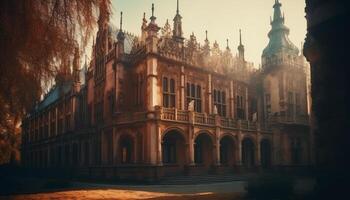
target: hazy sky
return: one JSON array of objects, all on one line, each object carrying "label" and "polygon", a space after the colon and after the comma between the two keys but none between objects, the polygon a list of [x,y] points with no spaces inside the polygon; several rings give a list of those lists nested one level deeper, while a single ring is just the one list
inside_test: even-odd
[{"label": "hazy sky", "polygon": [[[270,16],[273,16],[273,5],[276,0],[180,0],[180,12],[182,18],[184,37],[189,38],[190,33],[194,32],[198,41],[202,44],[205,37],[205,30],[208,30],[208,38],[212,45],[215,40],[219,43],[221,49],[226,48],[226,38],[228,38],[231,50],[236,54],[239,41],[239,29],[242,29],[242,39],[245,46],[245,54],[246,60],[253,62],[257,68],[261,61],[261,57],[262,51],[268,43],[268,39],[267,34],[270,29]],[[155,3],[155,14],[158,26],[163,27],[167,18],[172,25],[176,10],[176,0],[112,0],[112,10],[113,14],[111,18],[112,23],[119,27],[119,13],[123,10],[123,29],[140,36],[140,30],[143,12],[146,12],[147,21],[151,15],[151,4]],[[305,0],[279,0],[282,4],[282,10],[285,14],[285,23],[291,30],[289,36],[292,42],[300,49],[301,44],[304,40],[306,32],[306,23],[304,10],[305,4]]]}]

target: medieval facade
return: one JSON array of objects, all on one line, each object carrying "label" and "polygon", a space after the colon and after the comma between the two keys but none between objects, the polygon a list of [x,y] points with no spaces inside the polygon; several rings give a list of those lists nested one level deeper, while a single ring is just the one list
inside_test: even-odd
[{"label": "medieval facade", "polygon": [[172,28],[168,20],[162,28],[157,25],[153,5],[150,20],[142,19],[141,33],[139,37],[125,32],[122,28],[122,12],[118,31],[109,25],[109,14],[100,16],[98,22],[98,31],[93,46],[91,62],[79,70],[79,50],[76,51],[73,72],[60,74],[62,78],[56,80],[56,84],[44,98],[23,121],[22,159],[25,166],[31,168],[63,170],[72,170],[76,176],[109,178],[151,180],[170,175],[238,172],[244,170],[249,170],[300,167],[309,166],[311,157],[308,115],[309,111],[309,99],[308,66],[298,49],[288,39],[289,30],[284,24],[284,18],[281,14],[281,5],[277,0],[274,6],[274,15],[269,34],[270,42],[262,53],[262,69],[256,69],[244,56],[245,50],[241,38],[237,56],[233,55],[227,40],[227,47],[222,51],[216,41],[211,44],[207,32],[205,42],[200,45],[193,32],[188,39],[184,38],[182,28],[182,18],[178,6]]}]

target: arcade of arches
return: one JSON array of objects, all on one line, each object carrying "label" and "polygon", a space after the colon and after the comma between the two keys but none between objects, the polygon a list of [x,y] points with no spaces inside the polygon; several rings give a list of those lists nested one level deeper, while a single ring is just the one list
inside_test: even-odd
[{"label": "arcade of arches", "polygon": [[[204,171],[209,171],[213,166],[230,167],[235,168],[233,167],[241,166],[247,169],[254,168],[260,166],[263,168],[268,168],[272,166],[272,145],[269,139],[265,138],[260,140],[259,145],[251,138],[246,137],[239,143],[237,137],[231,134],[225,134],[221,137],[216,139],[213,135],[207,132],[198,132],[194,138],[192,143],[187,141],[192,141],[181,130],[174,129],[170,130],[166,130],[163,134],[161,145],[162,153],[162,163],[164,167],[165,174],[181,174],[187,165],[193,166],[204,169]],[[258,150],[256,146],[260,148]]]}]

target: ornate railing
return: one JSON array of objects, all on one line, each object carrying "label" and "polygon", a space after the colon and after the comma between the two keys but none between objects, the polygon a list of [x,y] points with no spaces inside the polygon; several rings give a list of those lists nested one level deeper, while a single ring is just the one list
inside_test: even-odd
[{"label": "ornate railing", "polygon": [[244,120],[237,120],[230,118],[221,117],[217,115],[210,115],[203,113],[191,112],[182,110],[178,110],[173,108],[162,108],[161,111],[161,120],[192,123],[194,124],[210,126],[220,126],[223,128],[239,129],[238,128],[245,130],[257,130],[259,129],[263,131],[270,131],[270,129],[266,126],[261,126],[256,122],[251,122]]},{"label": "ornate railing", "polygon": [[270,124],[271,123],[279,123],[294,124],[309,125],[309,117],[306,115],[303,115],[294,117],[284,116],[270,116],[268,120]]},{"label": "ornate railing", "polygon": [[272,130],[266,125],[259,124],[256,122],[252,122],[244,120],[237,120],[230,118],[222,117],[218,115],[210,115],[203,113],[192,112],[184,110],[179,110],[172,108],[158,108],[155,112],[151,112],[153,117],[148,117],[148,112],[123,113],[116,114],[117,124],[131,123],[145,121],[150,118],[155,119],[166,121],[178,122],[183,123],[192,123],[197,125],[201,125],[214,127],[215,126],[219,126],[223,128],[234,129],[239,129],[253,131],[258,131],[258,130],[266,132],[270,132]]}]

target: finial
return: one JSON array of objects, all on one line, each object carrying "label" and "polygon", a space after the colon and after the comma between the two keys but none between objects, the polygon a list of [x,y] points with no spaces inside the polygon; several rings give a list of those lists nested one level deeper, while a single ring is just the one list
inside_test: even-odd
[{"label": "finial", "polygon": [[152,17],[154,17],[154,3],[152,3]]},{"label": "finial", "polygon": [[206,40],[208,40],[208,31],[206,30],[205,32],[206,36]]},{"label": "finial", "polygon": [[145,19],[146,15],[145,11],[143,14],[143,19]]},{"label": "finial", "polygon": [[227,45],[227,50],[229,47],[229,39],[227,37],[226,41]]},{"label": "finial", "polygon": [[239,29],[239,33],[240,41],[240,45],[242,45],[241,33],[241,29]]},{"label": "finial", "polygon": [[179,0],[177,0],[177,14],[179,14]]},{"label": "finial", "polygon": [[120,29],[122,32],[122,24],[123,12],[120,12]]}]

